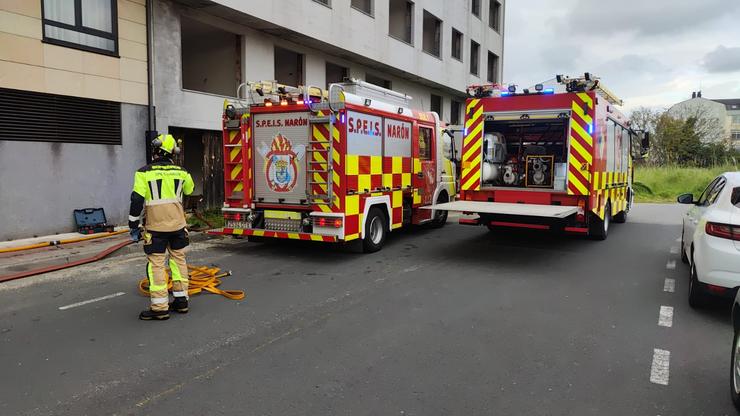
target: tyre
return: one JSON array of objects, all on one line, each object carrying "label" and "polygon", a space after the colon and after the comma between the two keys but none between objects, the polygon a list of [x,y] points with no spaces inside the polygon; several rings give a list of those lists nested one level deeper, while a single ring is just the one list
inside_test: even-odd
[{"label": "tyre", "polygon": [[625,210],[620,212],[616,215],[613,218],[613,222],[616,223],[625,223],[627,220],[628,215],[628,211]]},{"label": "tyre", "polygon": [[378,208],[371,208],[368,215],[365,225],[363,243],[363,252],[370,253],[379,251],[382,247],[385,241],[387,233],[387,221],[382,211]]},{"label": "tyre", "polygon": [[689,260],[687,255],[685,251],[684,236],[684,234],[682,230],[681,242],[680,251],[681,257],[681,261],[686,264],[688,264]]},{"label": "tyre", "polygon": [[738,411],[740,411],[740,331],[735,331],[733,341],[731,356],[730,391],[733,403]]},{"label": "tyre", "polygon": [[703,306],[706,302],[706,295],[703,291],[701,284],[698,280],[695,263],[693,260],[693,253],[692,256],[692,260],[690,270],[690,278],[688,296],[688,302],[691,308],[698,308]]},{"label": "tyre", "polygon": [[[439,228],[443,227],[446,223],[448,218],[448,211],[436,210],[434,219],[430,223],[431,227],[435,228]],[[437,199],[436,204],[440,204],[448,202],[448,198],[446,192],[441,192]]]},{"label": "tyre", "polygon": [[589,229],[589,238],[596,240],[606,240],[608,234],[609,228],[611,221],[611,216],[610,203],[607,203],[605,207],[605,213],[603,221],[597,216],[592,213],[590,215],[590,219],[588,227]]}]

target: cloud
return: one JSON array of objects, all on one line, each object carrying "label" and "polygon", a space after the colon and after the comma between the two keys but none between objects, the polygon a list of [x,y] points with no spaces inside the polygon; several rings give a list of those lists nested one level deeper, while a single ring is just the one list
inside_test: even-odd
[{"label": "cloud", "polygon": [[740,9],[740,2],[724,0],[704,0],[700,2],[681,0],[627,0],[606,2],[589,0],[579,0],[571,10],[567,23],[576,32],[587,32],[597,36],[605,36],[617,33],[631,32],[638,36],[650,36],[667,35],[690,32],[703,28],[708,24],[722,18],[731,13]]},{"label": "cloud", "polygon": [[740,71],[740,47],[727,47],[720,45],[713,51],[707,54],[704,58],[703,65],[709,73],[721,73],[736,72]]}]

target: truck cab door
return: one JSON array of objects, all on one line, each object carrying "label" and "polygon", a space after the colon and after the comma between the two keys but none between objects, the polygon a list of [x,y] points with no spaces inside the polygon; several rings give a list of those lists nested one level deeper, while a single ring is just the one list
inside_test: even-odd
[{"label": "truck cab door", "polygon": [[[414,197],[414,206],[429,205],[433,203],[433,196],[437,185],[436,154],[436,134],[435,129],[431,126],[417,125],[418,131],[416,137],[416,142],[414,148],[414,155],[415,161],[414,165],[413,180],[414,187],[417,191]],[[431,211],[423,210],[428,212],[431,218]]]}]

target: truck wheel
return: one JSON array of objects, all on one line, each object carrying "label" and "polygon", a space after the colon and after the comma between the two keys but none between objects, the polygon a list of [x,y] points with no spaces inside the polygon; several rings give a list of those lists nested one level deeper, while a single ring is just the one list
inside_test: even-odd
[{"label": "truck wheel", "polygon": [[[435,217],[431,223],[431,227],[435,228],[439,228],[443,227],[446,223],[448,218],[448,211],[437,210],[435,213]],[[436,204],[439,204],[448,202],[448,198],[446,192],[441,192],[437,199]]]},{"label": "truck wheel", "polygon": [[363,251],[366,253],[370,253],[379,251],[385,242],[387,231],[386,219],[381,210],[377,208],[371,208],[369,212],[365,225],[363,244]]},{"label": "truck wheel", "polygon": [[615,223],[625,223],[627,220],[628,212],[625,210],[618,213],[618,214],[614,216],[613,221]]},{"label": "truck wheel", "polygon": [[608,234],[611,218],[610,204],[608,202],[605,207],[605,215],[603,220],[599,218],[599,217],[592,213],[590,214],[589,229],[589,238],[596,240],[606,240]]}]

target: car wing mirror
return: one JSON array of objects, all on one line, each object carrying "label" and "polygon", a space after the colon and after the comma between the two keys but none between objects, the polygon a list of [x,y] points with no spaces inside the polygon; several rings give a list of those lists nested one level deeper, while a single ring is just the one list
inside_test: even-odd
[{"label": "car wing mirror", "polygon": [[688,193],[680,195],[677,199],[677,202],[681,204],[694,204],[695,202],[693,198],[693,194],[689,193]]}]

